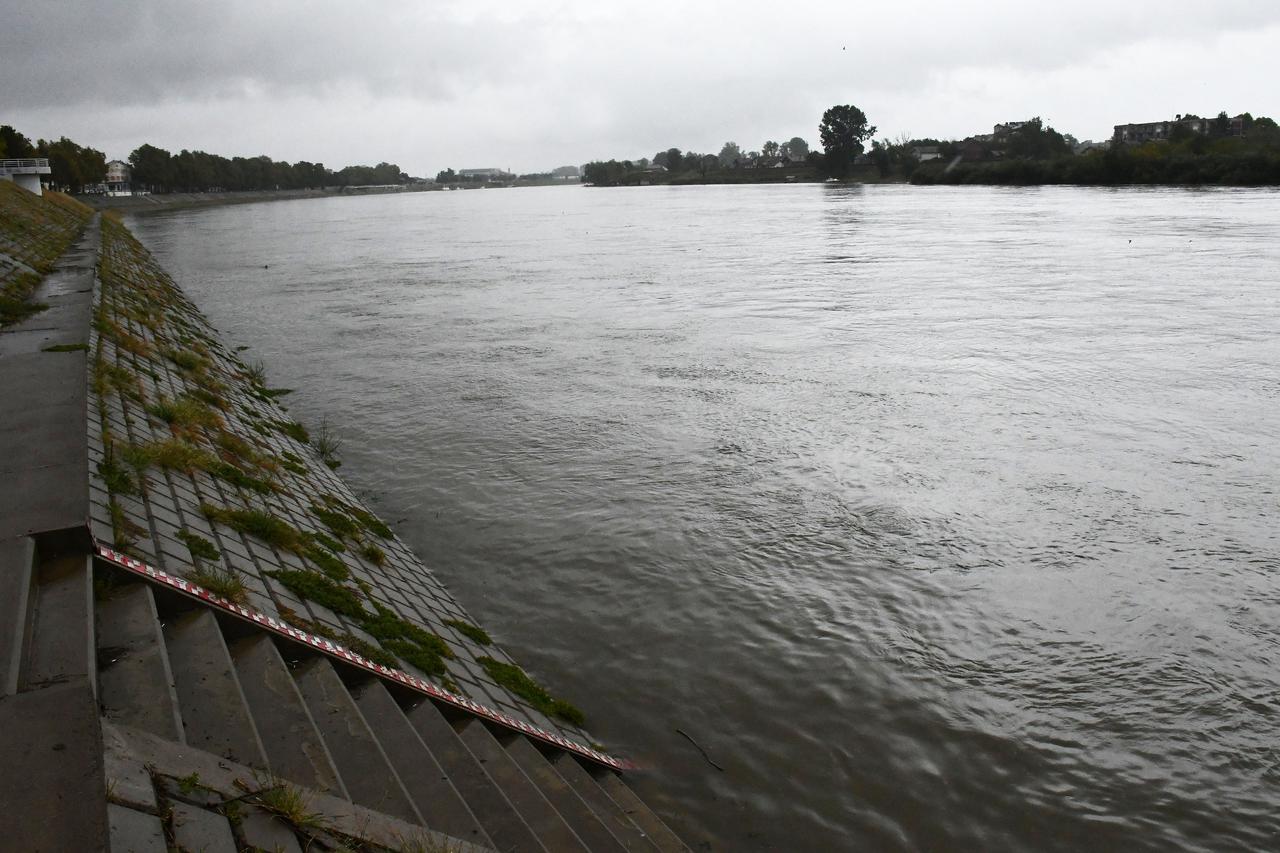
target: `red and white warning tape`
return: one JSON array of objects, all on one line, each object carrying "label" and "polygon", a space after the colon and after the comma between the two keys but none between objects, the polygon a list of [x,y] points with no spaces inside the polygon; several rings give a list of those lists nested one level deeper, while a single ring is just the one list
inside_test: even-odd
[{"label": "red and white warning tape", "polygon": [[616,770],[634,769],[634,765],[525,722],[446,690],[428,681],[373,662],[327,639],[296,628],[284,622],[228,600],[182,578],[170,574],[95,542],[99,557],[118,567],[178,591],[276,634],[304,643],[321,652],[418,691],[433,698]]}]

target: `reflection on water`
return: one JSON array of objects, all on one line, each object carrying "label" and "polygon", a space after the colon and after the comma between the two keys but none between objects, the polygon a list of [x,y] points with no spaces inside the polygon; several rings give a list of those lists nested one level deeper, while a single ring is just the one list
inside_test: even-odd
[{"label": "reflection on water", "polygon": [[[139,217],[130,224],[232,341],[251,344],[304,421],[327,415],[344,439],[345,471],[491,631],[536,674],[586,709],[598,738],[649,766],[637,783],[647,799],[726,849],[1226,849],[1280,844],[1277,665],[1280,654],[1280,418],[1280,194],[1225,192],[789,187],[516,190],[286,202]],[[676,728],[693,736],[726,771],[712,768]]]}]

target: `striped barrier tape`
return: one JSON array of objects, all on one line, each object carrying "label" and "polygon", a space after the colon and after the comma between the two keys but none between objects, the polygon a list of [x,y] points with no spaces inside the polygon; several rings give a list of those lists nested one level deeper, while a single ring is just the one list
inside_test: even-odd
[{"label": "striped barrier tape", "polygon": [[180,577],[172,575],[96,542],[97,555],[115,566],[180,592],[279,635],[305,644],[323,653],[415,690],[432,698],[619,771],[633,769],[635,765],[573,741],[446,690],[430,682],[401,671],[375,663],[326,638],[299,629],[282,621],[226,599]]}]

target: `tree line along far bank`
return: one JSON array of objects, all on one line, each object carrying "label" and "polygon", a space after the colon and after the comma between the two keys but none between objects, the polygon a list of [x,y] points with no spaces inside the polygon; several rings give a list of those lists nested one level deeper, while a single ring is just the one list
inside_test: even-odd
[{"label": "tree line along far bank", "polygon": [[[180,192],[243,191],[399,184],[413,180],[395,164],[383,162],[375,166],[349,166],[335,172],[320,163],[274,161],[268,157],[226,157],[201,151],[182,150],[178,154],[144,143],[129,155],[131,182],[135,188],[157,193]],[[56,141],[39,140],[34,143],[11,126],[3,125],[0,129],[0,158],[48,158],[51,183],[75,194],[104,183],[107,173],[107,159],[102,152],[63,137]]]},{"label": "tree line along far bank", "polygon": [[[743,152],[735,142],[727,142],[718,154],[701,154],[670,148],[651,159],[595,161],[583,165],[582,182],[596,186],[632,186],[654,184],[756,183],[840,180],[909,182],[915,184],[975,184],[1028,185],[1048,184],[1115,185],[1134,184],[1280,186],[1280,128],[1274,120],[1245,113],[1232,119],[1223,111],[1215,119],[1186,114],[1166,122],[1119,126],[1113,139],[1100,143],[1082,142],[1047,125],[1039,118],[996,125],[993,132],[955,141],[924,138],[873,139],[877,131],[858,106],[837,104],[824,113],[818,128],[822,151],[811,151],[800,136],[784,144],[766,142],[759,151]],[[1155,128],[1153,132],[1130,135],[1120,132],[1125,127]]]}]

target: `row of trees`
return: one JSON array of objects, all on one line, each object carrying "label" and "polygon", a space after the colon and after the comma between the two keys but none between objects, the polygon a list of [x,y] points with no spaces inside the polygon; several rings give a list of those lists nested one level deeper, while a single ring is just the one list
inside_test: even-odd
[{"label": "row of trees", "polygon": [[[809,177],[848,177],[857,157],[863,153],[865,143],[876,131],[860,108],[850,105],[837,105],[826,111],[818,128],[824,150],[821,154],[811,151],[807,141],[798,135],[785,142],[766,140],[759,150],[743,151],[737,142],[727,141],[716,155],[687,152],[672,148],[657,153],[652,159],[642,158],[637,161],[594,161],[583,166],[583,181],[597,185],[612,185],[635,182],[657,167],[665,171],[664,181],[672,182],[713,178],[717,180],[742,179],[725,173],[746,168],[803,165]],[[758,173],[754,180],[773,179],[773,175]]]},{"label": "row of trees", "polygon": [[[320,163],[274,161],[266,156],[229,158],[200,151],[181,151],[177,154],[145,143],[128,156],[133,187],[159,193],[320,188],[326,187],[400,184],[413,180],[395,164],[382,162],[375,166],[349,166],[335,172]],[[64,137],[56,141],[39,140],[36,144],[12,127],[0,125],[0,158],[49,158],[52,184],[77,193],[105,181],[107,160],[101,151],[80,145]]]},{"label": "row of trees", "polygon": [[266,156],[229,158],[200,151],[182,151],[175,155],[166,150],[145,143],[129,155],[133,186],[155,192],[190,192],[292,189],[316,189],[325,187],[400,184],[412,180],[395,164],[382,162],[375,166],[348,166],[336,172],[325,167],[322,163],[274,161]]},{"label": "row of trees", "polygon": [[51,170],[51,183],[80,193],[84,187],[102,182],[106,174],[106,158],[102,151],[81,146],[64,136],[55,141],[39,140],[33,144],[31,140],[11,126],[0,126],[0,158],[48,158]]}]

